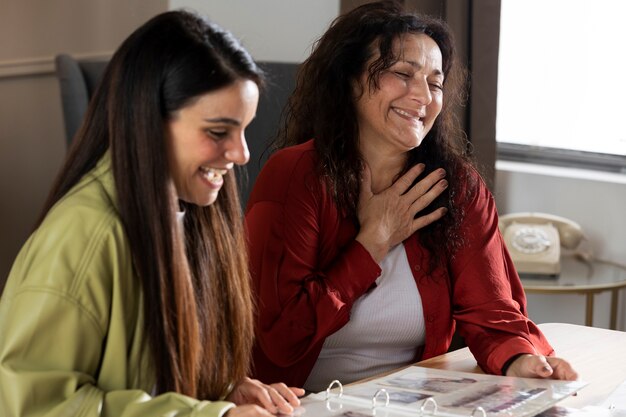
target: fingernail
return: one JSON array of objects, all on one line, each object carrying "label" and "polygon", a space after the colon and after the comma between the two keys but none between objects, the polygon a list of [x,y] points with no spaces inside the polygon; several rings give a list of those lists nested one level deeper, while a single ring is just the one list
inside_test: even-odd
[{"label": "fingernail", "polygon": [[440,186],[444,189],[448,187],[449,184],[448,183],[446,180],[443,180],[439,182]]}]

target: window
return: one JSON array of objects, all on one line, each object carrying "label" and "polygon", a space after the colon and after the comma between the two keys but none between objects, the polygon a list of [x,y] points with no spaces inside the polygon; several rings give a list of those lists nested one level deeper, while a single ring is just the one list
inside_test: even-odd
[{"label": "window", "polygon": [[626,51],[626,2],[618,0],[501,0],[501,14],[496,135],[499,157],[569,166],[582,166],[626,172]]}]

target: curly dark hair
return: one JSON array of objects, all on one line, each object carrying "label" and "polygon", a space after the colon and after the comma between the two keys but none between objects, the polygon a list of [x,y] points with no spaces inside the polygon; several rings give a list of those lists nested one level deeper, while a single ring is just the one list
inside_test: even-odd
[{"label": "curly dark hair", "polygon": [[[426,34],[434,40],[441,51],[444,77],[444,103],[441,112],[421,145],[409,152],[404,172],[417,163],[425,163],[426,169],[418,180],[441,166],[446,170],[449,187],[426,211],[430,211],[443,206],[447,207],[449,213],[442,219],[419,231],[420,242],[432,253],[431,271],[451,256],[463,242],[459,227],[463,217],[460,201],[471,187],[471,178],[466,175],[472,162],[469,156],[469,144],[456,118],[453,108],[462,104],[465,94],[465,71],[457,61],[453,37],[447,25],[439,19],[407,13],[396,2],[384,1],[364,5],[336,18],[326,32],[315,44],[311,55],[299,68],[295,89],[286,106],[281,127],[272,145],[273,149],[279,149],[315,138],[315,146],[319,159],[319,169],[333,195],[339,210],[349,215],[356,216],[361,174],[364,164],[358,145],[359,139],[353,84],[366,70],[370,90],[379,89],[378,78],[400,58],[393,51],[394,41],[406,34]],[[381,56],[367,65],[376,52]]]}]

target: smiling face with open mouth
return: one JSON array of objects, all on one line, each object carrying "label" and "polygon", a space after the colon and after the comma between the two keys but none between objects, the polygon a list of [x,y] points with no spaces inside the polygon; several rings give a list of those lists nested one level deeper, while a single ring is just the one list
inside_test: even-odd
[{"label": "smiling face with open mouth", "polygon": [[245,129],[255,116],[259,95],[258,86],[251,80],[239,80],[223,88],[201,95],[190,104],[175,112],[167,126],[168,159],[171,177],[177,198],[181,200],[201,206],[206,206],[214,203],[223,184],[225,175],[232,175],[231,170],[235,164],[242,165],[248,161],[249,153],[244,133]]},{"label": "smiling face with open mouth", "polygon": [[[443,84],[444,80],[441,51],[433,39],[424,34],[407,34],[401,38],[395,39],[393,47],[397,61],[389,68],[381,73],[378,80],[379,89],[369,89],[367,80],[368,72],[364,71],[355,92],[360,145],[375,148],[379,152],[395,154],[399,152],[403,153],[419,146],[432,127],[441,110],[443,102]],[[379,57],[378,50],[366,65],[368,65]]]}]

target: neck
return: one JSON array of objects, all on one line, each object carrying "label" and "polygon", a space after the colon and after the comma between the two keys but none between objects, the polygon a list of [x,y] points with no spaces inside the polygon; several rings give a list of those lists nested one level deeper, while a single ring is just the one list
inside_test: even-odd
[{"label": "neck", "polygon": [[372,190],[375,194],[383,191],[392,185],[397,176],[403,170],[407,157],[406,153],[391,152],[387,149],[382,149],[375,146],[369,146],[361,141],[361,153],[371,172],[372,186]]}]

